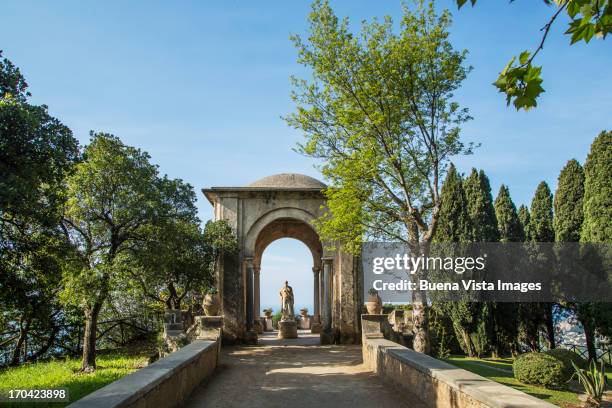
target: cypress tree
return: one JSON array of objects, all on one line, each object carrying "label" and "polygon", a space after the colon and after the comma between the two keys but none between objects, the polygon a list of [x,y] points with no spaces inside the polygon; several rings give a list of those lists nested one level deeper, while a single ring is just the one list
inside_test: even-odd
[{"label": "cypress tree", "polygon": [[[553,225],[553,197],[547,182],[541,181],[538,186],[531,204],[529,228],[530,233],[528,238],[533,242],[554,242],[555,236]],[[541,310],[543,322],[546,330],[548,347],[550,349],[555,348],[553,309],[554,304],[549,302],[544,302],[539,304]]]},{"label": "cypress tree", "polygon": [[[497,198],[496,197],[494,204],[500,240],[502,242],[524,242],[525,236],[521,222],[518,216],[516,207],[511,198],[509,190],[505,185],[501,185]],[[497,303],[494,312],[496,332],[499,339],[506,349],[514,354],[518,354],[518,327],[516,323],[516,317],[519,311],[519,303]]]},{"label": "cypress tree", "polygon": [[473,240],[476,242],[495,242],[499,240],[499,235],[489,180],[483,171],[478,172],[476,169],[472,169],[471,175],[465,179],[464,186],[473,233]]},{"label": "cypress tree", "polygon": [[436,229],[435,241],[440,243],[447,242],[469,242],[472,237],[472,233],[471,226],[467,209],[467,203],[463,185],[463,181],[453,164],[451,164],[444,182],[441,189],[441,203],[438,228]]},{"label": "cypress tree", "polygon": [[558,184],[554,199],[554,214],[553,223],[556,242],[578,242],[580,239],[580,232],[583,221],[584,174],[583,168],[576,159],[571,159],[561,171],[558,180]]},{"label": "cypress tree", "polygon": [[[612,242],[612,185],[612,131],[603,131],[594,140],[584,166],[584,177],[583,222],[580,235],[580,241],[586,243],[608,243]],[[604,336],[612,336],[612,303],[583,303],[578,306],[577,312],[578,318],[582,322],[587,340],[587,346],[590,358],[595,358],[594,331],[598,332]]]},{"label": "cypress tree", "polygon": [[[583,222],[584,176],[584,170],[577,160],[573,159],[567,162],[566,166],[562,169],[558,178],[558,186],[554,198],[554,223],[556,242],[576,242],[580,240],[580,235]],[[581,324],[584,330],[588,354],[590,359],[596,358],[595,339],[594,326],[592,316],[593,309],[591,303],[569,303],[568,307],[575,311],[578,320]]]},{"label": "cypress tree", "polygon": [[612,131],[604,131],[595,139],[591,146],[591,150],[586,160],[584,169],[585,177],[584,198],[583,205],[584,221],[582,227],[581,242],[612,242],[612,200]]},{"label": "cypress tree", "polygon": [[547,183],[542,180],[538,186],[531,204],[529,227],[530,233],[529,240],[535,242],[554,242],[555,236],[553,225],[553,197],[550,189]]},{"label": "cypress tree", "polygon": [[502,242],[521,242],[525,241],[525,233],[515,205],[510,196],[509,189],[504,185],[502,185],[494,204],[496,217],[498,226],[499,240]]},{"label": "cypress tree", "polygon": [[[463,186],[463,180],[452,163],[441,189],[441,203],[439,220],[434,242],[441,243],[459,242],[464,243],[471,241],[472,236],[471,225],[467,208],[467,203]],[[459,301],[455,302],[444,302],[437,305],[451,320],[458,342],[465,353],[472,357],[475,355],[474,346],[470,337],[470,332],[474,323],[472,306],[469,302]]]},{"label": "cypress tree", "polygon": [[[464,186],[472,229],[474,242],[495,242],[499,240],[499,235],[489,180],[484,171],[472,169],[470,176],[465,179]],[[478,355],[483,353],[490,347],[496,356],[500,354],[500,343],[497,338],[497,331],[495,327],[495,302],[483,302],[472,305],[477,314],[475,318],[476,329],[472,335],[473,341],[477,348]]]}]

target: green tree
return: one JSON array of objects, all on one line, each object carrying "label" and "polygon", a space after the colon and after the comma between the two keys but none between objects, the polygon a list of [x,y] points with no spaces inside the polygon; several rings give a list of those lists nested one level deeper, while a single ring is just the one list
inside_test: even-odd
[{"label": "green tree", "polygon": [[[464,184],[467,199],[468,211],[473,232],[473,242],[495,242],[499,240],[499,235],[496,217],[489,180],[483,170],[472,169]],[[501,345],[496,335],[495,316],[496,303],[488,301],[482,301],[474,305],[476,328],[472,335],[479,355],[486,353],[490,347],[495,355],[499,355],[501,351]]]},{"label": "green tree", "polygon": [[157,168],[149,163],[149,155],[135,148],[124,145],[118,138],[108,134],[92,132],[91,143],[84,149],[83,158],[67,181],[67,192],[68,198],[65,208],[63,226],[76,251],[75,265],[67,270],[64,277],[64,302],[79,307],[83,312],[85,319],[82,360],[82,371],[93,371],[96,366],[96,331],[99,314],[114,282],[121,273],[118,257],[132,249],[139,238],[143,227],[152,222],[160,207],[159,191],[156,187]]},{"label": "green tree", "polygon": [[[494,85],[502,92],[506,94],[507,104],[513,103],[517,110],[522,108],[526,110],[537,105],[537,99],[544,90],[542,86],[541,72],[542,68],[532,64],[536,56],[544,47],[545,42],[552,26],[560,15],[565,14],[569,19],[568,30],[564,33],[571,36],[570,44],[582,41],[588,43],[594,36],[603,39],[612,31],[612,11],[609,0],[542,0],[546,5],[554,7],[551,17],[542,28],[542,36],[536,49],[532,52],[525,50],[517,57],[513,57],[502,71]],[[456,0],[458,7],[461,8],[468,0]],[[475,6],[476,0],[469,0],[471,4]]]},{"label": "green tree", "polygon": [[[546,182],[542,181],[538,186],[531,204],[530,213],[530,241],[537,243],[544,242],[554,242],[555,234],[553,227],[553,196]],[[545,327],[547,336],[547,345],[549,349],[555,348],[553,309],[554,304],[549,302],[539,303],[539,308],[542,313],[543,323]],[[539,247],[538,252],[540,258],[544,255],[548,255],[548,251],[543,247]],[[545,273],[549,273],[552,271],[546,270]],[[546,257],[542,259],[550,259],[550,257]]]},{"label": "green tree", "polygon": [[[567,162],[566,166],[562,169],[558,178],[558,184],[554,199],[554,218],[555,238],[557,242],[578,242],[580,239],[580,234],[583,222],[584,176],[584,172],[582,167],[577,160],[573,159]],[[595,337],[595,330],[591,316],[593,311],[592,304],[588,303],[575,303],[569,302],[565,306],[574,311],[584,330],[588,354],[590,359],[596,358]]]},{"label": "green tree", "polygon": [[[453,49],[448,39],[448,30],[451,20],[448,10],[437,16],[432,3],[425,7],[421,2],[415,11],[405,8],[399,33],[394,32],[392,18],[386,17],[383,22],[363,22],[361,35],[353,35],[349,30],[348,19],[339,21],[326,1],[315,1],[309,17],[309,35],[306,43],[297,35],[292,37],[299,54],[299,62],[311,70],[311,80],[292,79],[294,90],[292,96],[297,106],[296,112],[286,118],[289,124],[305,134],[307,142],[297,148],[302,154],[322,160],[321,172],[331,182],[326,191],[328,213],[317,222],[318,231],[328,242],[341,242],[344,248],[356,252],[366,236],[404,242],[413,254],[426,254],[437,227],[440,209],[440,185],[450,157],[472,151],[460,141],[460,125],[469,119],[468,112],[453,100],[453,95],[470,70],[463,65],[466,54]],[[427,293],[413,290],[414,350],[427,353],[429,347],[428,334]],[[422,279],[425,272],[421,270],[412,275],[416,279]]]},{"label": "green tree", "polygon": [[497,242],[499,238],[498,228],[489,179],[483,171],[478,172],[476,169],[472,169],[470,176],[467,177],[464,184],[469,214],[473,231],[473,240],[476,242]]},{"label": "green tree", "polygon": [[583,220],[584,174],[582,167],[577,160],[571,159],[562,170],[558,178],[558,184],[554,199],[554,216],[553,220],[555,235],[556,242],[578,242],[580,239],[580,230],[582,226]]},{"label": "green tree", "polygon": [[[498,226],[499,240],[504,243],[511,242],[523,242],[525,238],[523,227],[519,219],[515,205],[511,198],[509,190],[506,185],[501,185],[498,195],[494,203],[495,212]],[[518,354],[518,326],[516,323],[516,317],[519,312],[519,304],[508,302],[496,304],[494,313],[496,334],[499,341],[509,351],[513,354]]]},{"label": "green tree", "polygon": [[58,284],[61,278],[60,267],[67,249],[59,229],[60,209],[63,202],[63,182],[78,158],[78,144],[71,131],[58,120],[49,115],[46,106],[37,106],[30,104],[26,81],[17,67],[0,53],[0,300],[1,320],[5,325],[1,331],[17,331],[17,336],[0,339],[4,345],[14,341],[14,348],[8,362],[13,364],[42,355],[51,347],[57,334],[56,326],[61,317],[57,301]]},{"label": "green tree", "polygon": [[[468,211],[468,205],[461,176],[457,172],[455,166],[451,164],[441,189],[441,201],[439,221],[439,225],[433,242],[440,243],[466,243],[471,242],[473,235],[472,225]],[[468,356],[472,357],[476,355],[475,347],[471,335],[475,325],[475,315],[478,309],[474,303],[466,300],[459,300],[452,302],[437,302],[435,307],[449,317],[452,322],[455,334],[462,349]]]},{"label": "green tree", "polygon": [[502,242],[521,242],[525,241],[525,233],[515,205],[511,198],[508,187],[502,184],[501,186],[494,204],[497,222],[498,224],[499,240]]},{"label": "green tree", "polygon": [[531,215],[530,215],[528,207],[524,205],[520,205],[518,213],[518,217],[523,229],[525,241],[530,241],[530,227]]},{"label": "green tree", "polygon": [[[585,182],[584,187],[583,212],[584,219],[580,235],[580,241],[586,243],[612,243],[612,226],[610,221],[612,217],[612,131],[603,131],[593,141],[590,152],[585,162],[584,169]],[[588,339],[595,336],[595,332],[603,336],[612,336],[612,303],[583,303],[578,306],[577,315],[583,326]],[[595,358],[595,346],[588,344],[590,358]]]},{"label": "green tree", "polygon": [[537,242],[554,242],[555,236],[553,225],[553,196],[546,182],[542,181],[538,186],[531,204],[530,213],[529,230],[530,228],[530,241]]},{"label": "green tree", "polygon": [[234,251],[236,246],[234,235],[226,221],[208,222],[203,232],[199,228],[200,221],[197,217],[196,198],[192,187],[180,180],[170,180],[164,177],[159,182],[165,209],[159,216],[157,221],[143,228],[142,238],[136,249],[129,259],[135,266],[126,268],[131,279],[146,297],[170,309],[180,309],[185,298],[199,299],[202,293],[214,286],[214,265],[219,251]]},{"label": "green tree", "polygon": [[612,242],[612,236],[612,196],[612,131],[602,131],[591,145],[591,149],[584,166],[585,179],[583,212],[584,216],[584,222],[582,226],[581,238],[582,242]]}]

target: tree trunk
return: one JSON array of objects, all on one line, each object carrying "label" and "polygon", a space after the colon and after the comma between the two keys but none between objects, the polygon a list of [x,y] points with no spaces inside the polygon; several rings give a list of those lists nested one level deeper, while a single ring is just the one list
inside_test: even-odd
[{"label": "tree trunk", "polygon": [[554,326],[553,311],[553,303],[545,303],[544,308],[545,312],[544,313],[545,323],[547,338],[547,345],[550,350],[554,349],[556,347],[555,340]]},{"label": "tree trunk", "polygon": [[21,352],[29,331],[30,324],[30,320],[26,320],[25,322],[22,320],[18,339],[14,350],[13,351],[11,360],[10,365],[15,366],[19,365]]},{"label": "tree trunk", "polygon": [[84,311],[85,313],[85,325],[83,337],[83,345],[81,371],[84,372],[91,372],[95,371],[96,365],[96,346],[97,322],[102,304],[98,300],[92,308],[86,307]]},{"label": "tree trunk", "polygon": [[581,323],[585,334],[588,356],[589,360],[596,361],[597,359],[595,343],[595,334],[591,323],[588,318],[583,321],[581,319]]},{"label": "tree trunk", "polygon": [[[413,349],[418,352],[428,354],[430,349],[428,330],[429,326],[428,323],[428,313],[426,303],[426,294],[420,291],[413,291],[412,301],[413,299],[413,332],[414,336],[413,343]],[[424,298],[424,301],[420,300]]]},{"label": "tree trunk", "polygon": [[475,357],[475,353],[473,343],[468,331],[462,327],[458,327],[460,328],[457,328],[465,346],[466,350],[465,350],[469,357]]},{"label": "tree trunk", "polygon": [[[418,289],[412,291],[413,323],[413,349],[418,352],[426,354],[430,353],[429,328],[429,317],[427,299],[427,292]],[[429,254],[429,242],[418,242],[418,230],[415,222],[410,222],[410,239],[411,243],[408,246],[410,253],[416,255],[421,255],[426,258]],[[412,276],[412,281],[417,282],[421,279],[427,279],[426,272],[422,269],[417,269]]]}]

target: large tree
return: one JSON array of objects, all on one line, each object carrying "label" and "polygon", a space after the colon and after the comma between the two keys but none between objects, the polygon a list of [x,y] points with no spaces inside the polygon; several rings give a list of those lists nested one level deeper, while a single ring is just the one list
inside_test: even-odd
[{"label": "large tree", "polygon": [[[489,179],[483,170],[478,171],[474,168],[466,179],[464,185],[467,200],[468,210],[473,232],[473,242],[497,242],[499,238],[498,228]],[[480,354],[486,353],[490,347],[495,357],[501,353],[501,344],[496,334],[495,319],[496,303],[484,300],[475,305],[477,309],[476,322],[476,329],[472,336]]]},{"label": "large tree", "polygon": [[523,226],[518,216],[517,210],[515,205],[511,198],[508,187],[502,184],[501,186],[494,204],[498,228],[500,242],[521,242],[525,241],[525,233],[523,229]]},{"label": "large tree", "polygon": [[[452,98],[469,71],[464,65],[466,52],[454,50],[448,39],[448,28],[451,22],[449,11],[436,15],[433,5],[420,3],[415,11],[405,7],[399,32],[394,31],[392,19],[388,16],[382,21],[364,22],[360,35],[350,33],[348,19],[339,20],[326,1],[315,1],[309,16],[309,33],[306,42],[298,35],[292,37],[299,54],[299,62],[311,70],[311,80],[293,79],[293,99],[297,106],[296,112],[286,118],[289,124],[303,132],[307,141],[298,148],[301,153],[322,160],[321,172],[331,182],[326,192],[328,211],[316,225],[325,240],[341,243],[346,250],[358,251],[364,239],[377,238],[404,242],[413,254],[426,254],[437,229],[441,203],[440,186],[450,158],[471,151],[460,139],[460,125],[469,119],[467,109],[462,109]],[[414,349],[423,353],[429,350],[426,292],[413,291]],[[425,272],[421,270],[412,275],[416,279],[422,279]]]},{"label": "large tree", "polygon": [[[608,243],[612,242],[612,191],[612,131],[603,131],[594,140],[584,166],[585,183],[584,187],[583,214],[584,218],[580,235],[580,241],[586,243]],[[589,304],[581,304],[578,310],[578,316],[586,330],[591,330],[608,337],[612,336],[612,303],[591,303]],[[590,351],[590,357],[594,358],[594,345]]]},{"label": "large tree", "polygon": [[[558,178],[558,184],[554,199],[554,223],[556,242],[578,242],[580,239],[580,234],[583,222],[584,176],[584,170],[577,160],[571,159],[562,169]],[[590,359],[596,358],[595,335],[595,330],[592,319],[592,312],[593,308],[591,303],[575,303],[571,302],[564,305],[574,311],[578,320],[583,327],[587,347],[587,351]],[[563,251],[564,247],[559,249]]]},{"label": "large tree", "polygon": [[556,242],[578,242],[580,239],[580,231],[583,221],[584,173],[582,167],[577,160],[571,159],[561,171],[558,179],[558,183],[554,198],[554,214],[553,219],[555,238]]},{"label": "large tree", "polygon": [[[523,242],[525,238],[523,227],[519,219],[515,204],[512,200],[507,186],[501,185],[498,195],[494,203],[500,242],[504,243],[513,242]],[[494,316],[497,339],[513,354],[518,354],[518,326],[515,319],[519,312],[519,304],[510,302],[496,303]]]},{"label": "large tree", "polygon": [[521,224],[522,228],[524,232],[524,237],[525,241],[529,241],[530,239],[530,223],[531,215],[530,215],[528,207],[523,204],[519,207],[518,214],[518,218]]},{"label": "large tree", "polygon": [[[554,242],[555,234],[553,227],[553,195],[547,183],[542,180],[536,189],[535,194],[532,200],[530,211],[530,241],[538,243]],[[554,304],[549,302],[543,302],[538,305],[542,312],[542,317],[547,337],[547,345],[549,349],[555,348],[554,318],[553,313]],[[546,247],[540,246],[535,247],[545,252],[537,255],[546,255],[549,251],[545,251]],[[544,262],[550,261],[550,257],[544,257]],[[547,270],[543,272],[548,274],[552,272]]]},{"label": "large tree", "polygon": [[142,228],[152,221],[161,207],[158,190],[156,186],[157,170],[149,161],[149,155],[135,148],[124,145],[119,139],[109,134],[98,133],[92,135],[91,143],[84,150],[82,162],[77,165],[74,174],[69,177],[67,184],[68,201],[65,208],[63,224],[66,233],[76,250],[75,262],[65,273],[63,298],[66,303],[77,305],[83,311],[85,322],[81,370],[88,372],[96,368],[96,333],[98,317],[114,281],[122,270],[116,259],[122,254],[133,249],[140,235]]},{"label": "large tree", "polygon": [[13,342],[14,346],[9,362],[13,364],[44,354],[51,347],[57,334],[57,324],[60,317],[57,297],[63,259],[68,250],[59,229],[60,209],[64,200],[63,183],[66,176],[72,169],[78,157],[78,145],[70,130],[58,120],[48,114],[47,107],[32,105],[29,101],[30,94],[25,79],[11,61],[3,57],[0,51],[0,308],[3,333],[14,331],[18,335],[0,338],[3,345]]},{"label": "large tree", "polygon": [[200,228],[200,221],[197,217],[196,197],[192,186],[181,181],[164,178],[159,180],[159,187],[165,207],[155,221],[143,228],[142,237],[136,248],[126,259],[130,265],[127,269],[130,278],[147,298],[168,309],[180,309],[184,300],[201,298],[202,293],[214,286],[214,264],[220,251],[233,251],[236,247],[234,235],[227,221],[207,222],[203,232]]},{"label": "large tree", "polygon": [[[439,225],[433,242],[442,244],[449,243],[467,243],[472,241],[473,235],[472,225],[468,211],[468,206],[461,176],[456,170],[455,166],[451,164],[441,188],[441,201],[439,221]],[[473,357],[477,354],[471,335],[476,325],[478,305],[466,300],[458,300],[453,302],[436,302],[436,307],[449,317],[452,323],[455,334],[462,349],[468,356]]]}]

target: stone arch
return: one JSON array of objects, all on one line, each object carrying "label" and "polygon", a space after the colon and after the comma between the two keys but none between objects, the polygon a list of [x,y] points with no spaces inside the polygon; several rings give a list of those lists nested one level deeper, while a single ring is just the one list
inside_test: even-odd
[{"label": "stone arch", "polygon": [[293,218],[278,218],[269,223],[261,229],[255,241],[253,261],[255,267],[260,268],[262,255],[266,248],[273,242],[279,239],[286,238],[292,238],[302,242],[307,246],[312,255],[314,268],[320,269],[323,255],[323,246],[318,235],[312,226],[301,220]]},{"label": "stone arch", "polygon": [[325,329],[321,341],[331,342],[338,334],[340,342],[358,342],[360,299],[359,291],[361,278],[358,265],[350,254],[345,254],[340,250],[328,250],[313,227],[313,221],[323,215],[326,203],[325,184],[311,177],[299,174],[283,173],[265,177],[245,186],[231,187],[214,187],[203,189],[203,193],[213,207],[214,219],[227,221],[237,234],[238,252],[231,254],[226,254],[217,266],[215,272],[220,294],[223,317],[223,335],[225,341],[256,341],[256,332],[260,330],[259,301],[259,279],[262,254],[268,245],[281,238],[294,238],[305,244],[312,254],[314,315],[318,330]]},{"label": "stone arch", "polygon": [[[267,245],[277,239],[284,237],[294,238],[302,241],[313,253],[313,257],[316,253],[320,254],[317,262],[320,263],[320,258],[323,254],[322,249],[322,245],[317,234],[314,230],[312,223],[316,218],[314,214],[304,209],[292,207],[281,207],[270,210],[258,218],[247,231],[244,243],[244,250],[245,256],[255,258],[259,249],[259,258]],[[268,242],[266,238],[267,233],[271,237],[277,236]],[[288,235],[280,236],[287,233]],[[260,245],[264,245],[263,249]]]}]

